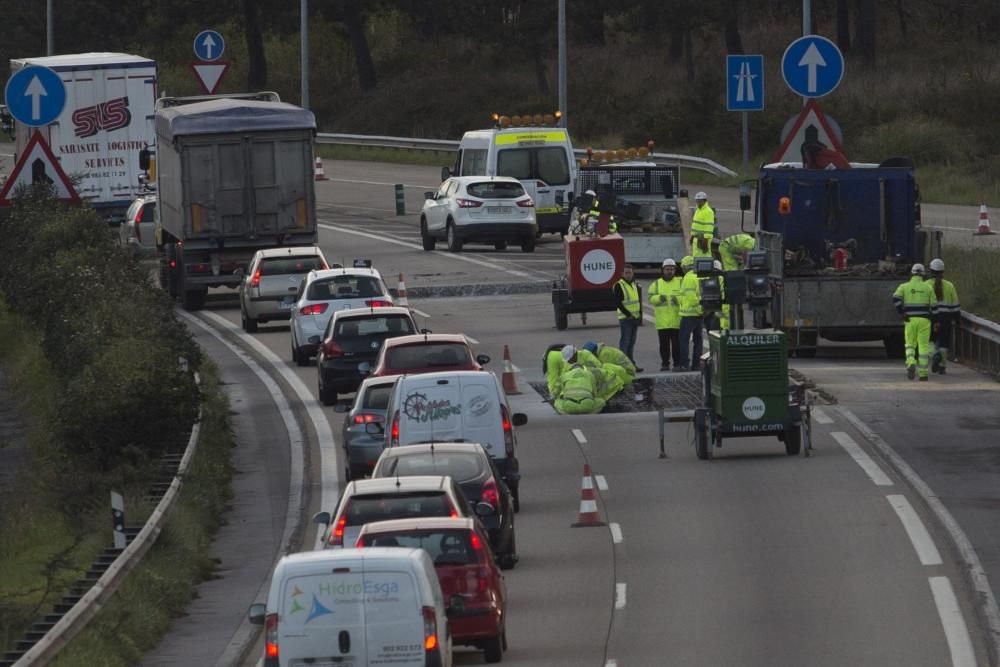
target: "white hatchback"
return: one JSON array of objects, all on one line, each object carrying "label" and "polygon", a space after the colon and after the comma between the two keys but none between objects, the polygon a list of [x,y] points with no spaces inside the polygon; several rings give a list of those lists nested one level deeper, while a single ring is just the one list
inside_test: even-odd
[{"label": "white hatchback", "polygon": [[291,359],[301,366],[305,366],[316,353],[327,324],[333,313],[340,310],[394,306],[395,302],[378,271],[373,268],[339,268],[311,271],[302,282],[297,293],[290,317]]},{"label": "white hatchback", "polygon": [[446,179],[437,192],[426,191],[420,224],[423,250],[433,250],[437,240],[446,240],[449,251],[460,252],[465,243],[473,242],[491,244],[498,250],[505,250],[508,243],[519,244],[523,252],[533,252],[538,229],[533,201],[519,181],[511,177],[462,176]]}]

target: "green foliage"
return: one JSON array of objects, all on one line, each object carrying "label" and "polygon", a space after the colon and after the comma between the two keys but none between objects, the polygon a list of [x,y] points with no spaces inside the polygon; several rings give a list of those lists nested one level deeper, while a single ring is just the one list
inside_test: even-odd
[{"label": "green foliage", "polygon": [[1000,263],[1000,247],[967,247],[952,245],[945,245],[943,251],[947,278],[955,284],[963,310],[996,322],[1000,322],[1000,285],[996,280],[996,268]]}]

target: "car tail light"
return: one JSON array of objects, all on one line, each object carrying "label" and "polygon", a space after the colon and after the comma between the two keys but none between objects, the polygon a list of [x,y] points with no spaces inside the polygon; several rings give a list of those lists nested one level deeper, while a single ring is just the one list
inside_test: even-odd
[{"label": "car tail light", "polygon": [[499,509],[499,497],[497,485],[494,478],[490,477],[484,485],[481,494],[481,501],[489,504],[493,507],[495,511]]},{"label": "car tail light", "polygon": [[328,307],[328,303],[319,303],[305,306],[300,309],[300,314],[305,315],[318,315],[324,313]]},{"label": "car tail light", "polygon": [[347,519],[347,512],[350,506],[349,502],[345,505],[344,510],[331,531],[328,541],[328,545],[333,546],[342,546]]},{"label": "car tail light", "polygon": [[393,305],[391,301],[389,301],[382,299],[373,299],[371,300],[366,300],[366,305],[373,307],[390,307]]},{"label": "car tail light", "polygon": [[457,198],[455,201],[460,208],[477,208],[482,206],[483,202],[479,201],[460,198]]},{"label": "car tail light", "polygon": [[381,423],[384,423],[385,419],[383,415],[367,413],[355,414],[352,420],[354,424]]},{"label": "car tail light", "polygon": [[254,274],[250,282],[250,287],[259,287],[260,282],[261,278],[261,271],[259,268]]},{"label": "car tail light", "polygon": [[430,662],[439,652],[439,645],[437,633],[437,621],[434,607],[428,606],[423,606],[422,609],[424,624],[424,645],[428,664],[433,664]]},{"label": "car tail light", "polygon": [[505,406],[501,406],[502,423],[504,434],[504,440],[506,456],[509,459],[513,458],[514,454],[514,441],[511,423],[507,407]]},{"label": "car tail light", "polygon": [[278,613],[266,614],[265,621],[265,655],[270,664],[271,660],[276,664],[279,657],[278,632]]},{"label": "car tail light", "polygon": [[397,446],[399,443],[400,426],[399,425],[399,414],[397,411],[394,415],[391,427],[390,436],[390,446]]},{"label": "car tail light", "polygon": [[543,181],[540,180],[536,181],[536,187],[539,188],[544,188],[548,187],[546,183]]},{"label": "car tail light", "polygon": [[343,356],[343,350],[336,341],[332,339],[328,339],[323,346],[323,353],[326,358],[338,358]]},{"label": "car tail light", "polygon": [[528,198],[517,200],[516,202],[517,206],[522,207],[529,208],[534,207],[534,202],[530,197],[526,197]]}]

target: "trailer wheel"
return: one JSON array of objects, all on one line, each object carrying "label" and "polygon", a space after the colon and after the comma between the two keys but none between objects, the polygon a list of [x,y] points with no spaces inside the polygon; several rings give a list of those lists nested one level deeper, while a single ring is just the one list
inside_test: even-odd
[{"label": "trailer wheel", "polygon": [[801,450],[801,432],[802,428],[801,424],[791,426],[791,428],[784,431],[784,442],[787,455],[791,456],[798,455]]},{"label": "trailer wheel", "polygon": [[565,309],[561,308],[557,305],[554,305],[555,320],[556,328],[561,331],[568,329],[568,315]]},{"label": "trailer wheel", "polygon": [[203,289],[189,290],[184,291],[182,301],[183,308],[190,312],[196,311],[202,309],[204,305],[208,289],[202,288]]}]

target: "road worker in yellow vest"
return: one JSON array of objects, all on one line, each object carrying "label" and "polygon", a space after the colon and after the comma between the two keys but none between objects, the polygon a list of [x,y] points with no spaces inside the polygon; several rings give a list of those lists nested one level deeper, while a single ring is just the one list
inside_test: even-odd
[{"label": "road worker in yellow vest", "polygon": [[637,373],[644,370],[635,362],[634,351],[638,328],[642,320],[642,306],[640,296],[640,289],[634,278],[633,265],[625,263],[621,279],[614,285],[613,289],[620,329],[619,349],[624,352],[636,367]]},{"label": "road worker in yellow vest", "polygon": [[569,368],[562,356],[562,349],[566,345],[560,345],[546,352],[543,365],[543,369],[546,375],[548,392],[550,397],[554,397],[559,393],[561,386],[561,375]]},{"label": "road worker in yellow vest", "polygon": [[681,261],[681,266],[684,271],[680,289],[679,302],[680,327],[679,336],[680,362],[673,367],[674,372],[682,372],[699,369],[702,350],[702,325],[703,314],[700,302],[700,282],[697,275],[693,269],[694,257],[686,256]]},{"label": "road worker in yellow vest", "polygon": [[625,373],[623,369],[612,364],[605,364],[592,352],[584,348],[576,349],[577,355],[577,362],[587,368],[594,375],[596,395],[606,402],[625,387],[625,383],[623,379]]},{"label": "road worker in yellow vest", "polygon": [[636,375],[636,368],[630,359],[620,349],[599,342],[587,341],[582,348],[594,355],[601,363],[605,370],[609,369],[616,373],[622,380],[623,386],[631,384]]},{"label": "road worker in yellow vest", "polygon": [[677,265],[674,259],[669,258],[664,260],[661,266],[661,276],[648,287],[648,301],[654,307],[655,327],[657,332],[661,362],[660,371],[668,371],[671,367],[671,359],[675,369],[680,363],[679,333],[680,325],[680,299],[682,278],[677,274]]},{"label": "road worker in yellow vest", "polygon": [[599,412],[605,406],[605,401],[597,396],[595,379],[593,373],[586,367],[578,362],[576,349],[571,345],[567,345],[560,351],[567,368],[562,375],[558,394],[553,402],[555,409],[562,414],[590,414]]},{"label": "road worker in yellow vest", "polygon": [[711,256],[711,239],[717,236],[717,225],[715,211],[708,203],[707,193],[700,191],[695,196],[696,208],[692,216],[691,231],[693,256]]},{"label": "road worker in yellow vest", "polygon": [[929,266],[932,276],[930,282],[937,301],[937,309],[933,325],[931,371],[942,375],[946,373],[946,364],[953,328],[959,325],[961,318],[961,310],[956,288],[952,282],[944,279],[945,266],[943,260],[936,258],[931,261]]},{"label": "road worker in yellow vest", "polygon": [[904,322],[905,345],[907,376],[911,381],[918,373],[920,381],[927,381],[929,372],[930,346],[932,319],[937,309],[937,300],[931,283],[924,280],[925,270],[923,264],[917,263],[912,266],[910,280],[898,286],[893,296],[893,305],[903,318]]},{"label": "road worker in yellow vest", "polygon": [[730,271],[739,270],[745,266],[745,260],[747,252],[754,250],[756,243],[754,237],[746,233],[739,233],[723,239],[719,247],[719,251],[724,271]]}]

